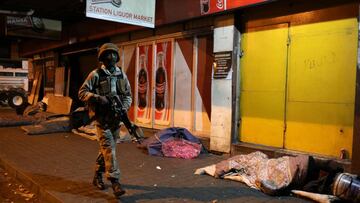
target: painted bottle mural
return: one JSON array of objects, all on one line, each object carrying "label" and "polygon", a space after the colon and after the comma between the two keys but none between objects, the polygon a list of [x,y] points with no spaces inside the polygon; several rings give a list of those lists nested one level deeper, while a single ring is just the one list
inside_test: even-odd
[{"label": "painted bottle mural", "polygon": [[164,125],[168,125],[169,119],[169,88],[169,84],[167,71],[168,71],[170,67],[166,67],[170,65],[169,60],[167,57],[168,46],[169,42],[163,42],[157,44],[156,64],[155,79],[155,120],[156,124]]},{"label": "painted bottle mural", "polygon": [[137,76],[137,118],[139,122],[144,123],[149,123],[150,121],[150,105],[151,105],[149,101],[150,81],[148,73],[148,68],[149,46],[143,46],[140,48],[141,52],[140,54],[139,52],[139,70]]},{"label": "painted bottle mural", "polygon": [[155,102],[155,106],[156,110],[161,111],[165,108],[165,104],[166,82],[166,72],[164,62],[164,58],[163,53],[159,53],[158,56],[158,64],[156,72],[156,90],[155,88],[156,93]]},{"label": "painted bottle mural", "polygon": [[141,55],[140,58],[140,70],[138,76],[138,106],[140,109],[144,109],[147,105],[147,99],[148,83],[148,79],[146,67],[146,59],[145,55]]}]

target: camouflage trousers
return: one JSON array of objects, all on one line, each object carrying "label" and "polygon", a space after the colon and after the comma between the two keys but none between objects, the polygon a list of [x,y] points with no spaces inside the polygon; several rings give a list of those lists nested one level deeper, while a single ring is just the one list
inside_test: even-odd
[{"label": "camouflage trousers", "polygon": [[119,179],[120,173],[120,171],[118,163],[116,157],[116,142],[119,132],[119,128],[113,129],[105,129],[100,125],[96,125],[97,136],[100,147],[99,153],[97,158],[96,161],[95,171],[99,173],[105,173],[106,178],[114,178]]}]

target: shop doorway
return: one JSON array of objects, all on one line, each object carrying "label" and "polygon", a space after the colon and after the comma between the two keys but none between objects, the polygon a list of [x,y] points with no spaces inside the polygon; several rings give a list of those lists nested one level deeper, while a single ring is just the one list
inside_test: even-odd
[{"label": "shop doorway", "polygon": [[70,78],[69,93],[69,97],[71,97],[73,101],[73,108],[76,108],[80,106],[84,106],[83,102],[81,102],[78,98],[78,93],[79,89],[83,83],[90,72],[99,66],[99,63],[97,59],[97,52],[95,49],[92,51],[90,51],[67,55],[68,65],[70,68]]},{"label": "shop doorway", "polygon": [[243,35],[241,42],[241,46],[244,54],[240,61],[241,73],[241,95],[240,106],[241,118],[240,139],[243,142],[266,145],[276,147],[284,147],[284,141],[285,116],[286,78],[288,50],[289,24],[285,23],[281,24],[250,28]]},{"label": "shop doorway", "polygon": [[358,25],[356,18],[349,18],[290,26],[286,23],[252,28],[248,28],[243,35],[241,45],[244,55],[241,59],[240,65],[241,71],[241,91],[240,108],[241,114],[240,141],[250,143],[330,156],[339,156],[344,149],[351,158],[353,128],[357,47]]}]

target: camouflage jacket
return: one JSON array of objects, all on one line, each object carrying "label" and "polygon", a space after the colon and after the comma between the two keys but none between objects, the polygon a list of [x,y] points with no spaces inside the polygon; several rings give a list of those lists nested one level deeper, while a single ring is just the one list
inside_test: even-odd
[{"label": "camouflage jacket", "polygon": [[[131,87],[130,86],[129,81],[125,73],[118,66],[112,74],[103,66],[92,71],[88,76],[80,88],[78,94],[79,99],[84,102],[88,104],[90,117],[96,116],[96,120],[102,124],[106,123],[113,122],[113,119],[109,113],[112,113],[105,110],[108,109],[97,105],[90,102],[92,97],[107,96],[111,94],[117,94],[121,100],[127,111],[130,108],[132,101]],[[97,108],[100,109],[102,110],[97,110]]]}]

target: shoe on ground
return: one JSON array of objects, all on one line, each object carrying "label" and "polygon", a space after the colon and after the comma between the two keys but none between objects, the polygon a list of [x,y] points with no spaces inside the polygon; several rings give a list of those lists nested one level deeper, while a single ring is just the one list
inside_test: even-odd
[{"label": "shoe on ground", "polygon": [[95,175],[93,181],[93,185],[99,189],[99,190],[103,190],[105,189],[105,185],[103,181],[102,176],[100,173],[95,173]]},{"label": "shoe on ground", "polygon": [[112,184],[113,194],[114,194],[116,198],[120,198],[120,196],[124,195],[126,191],[122,189],[121,184],[118,182],[112,182]]}]

